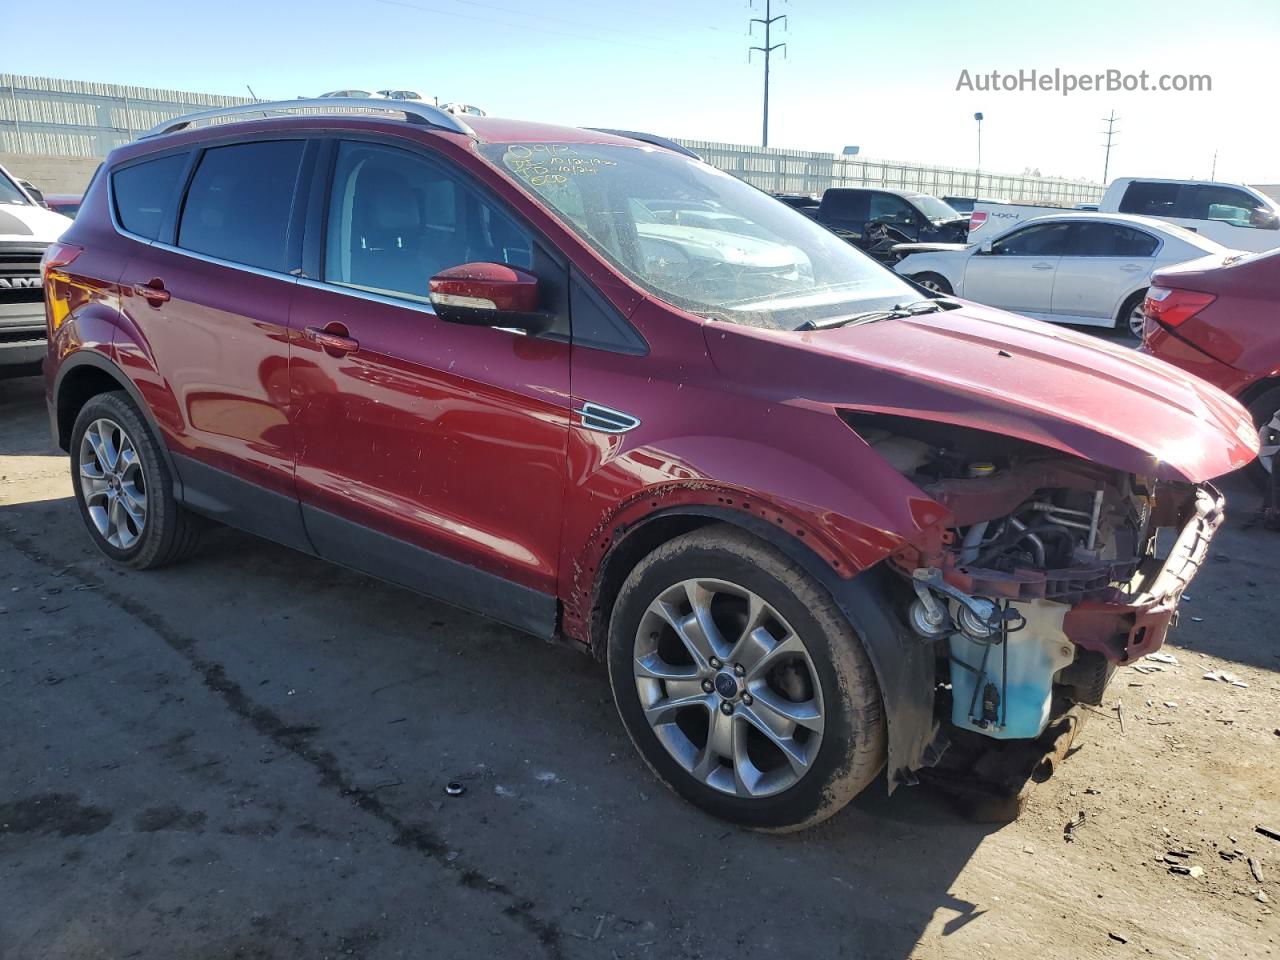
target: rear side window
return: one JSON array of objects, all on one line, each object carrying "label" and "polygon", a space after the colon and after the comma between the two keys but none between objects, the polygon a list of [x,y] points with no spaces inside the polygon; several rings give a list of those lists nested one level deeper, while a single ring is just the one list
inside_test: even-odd
[{"label": "rear side window", "polygon": [[254,142],[210,149],[204,152],[188,189],[177,236],[177,245],[192,251],[277,272],[286,271],[288,230],[304,145],[302,140]]},{"label": "rear side window", "polygon": [[864,221],[868,219],[868,212],[869,200],[867,192],[858,190],[835,190],[824,195],[821,205],[824,214],[854,221]]},{"label": "rear side window", "polygon": [[1120,203],[1120,212],[1124,213],[1163,217],[1172,217],[1177,215],[1176,210],[1180,186],[1176,183],[1145,182],[1135,181],[1129,185]]},{"label": "rear side window", "polygon": [[135,164],[115,171],[112,176],[112,189],[118,222],[126,231],[150,239],[157,238],[177,194],[178,181],[187,163],[187,154],[177,154]]},{"label": "rear side window", "polygon": [[1135,228],[1105,223],[1079,223],[1074,225],[1070,247],[1070,255],[1084,257],[1123,257],[1132,258],[1149,257],[1154,254],[1159,242],[1155,236]]}]

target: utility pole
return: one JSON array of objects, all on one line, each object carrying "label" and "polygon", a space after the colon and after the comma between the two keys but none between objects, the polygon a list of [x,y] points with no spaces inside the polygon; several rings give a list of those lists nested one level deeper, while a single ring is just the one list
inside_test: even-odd
[{"label": "utility pole", "polygon": [[1109,126],[1104,132],[1106,136],[1105,151],[1103,184],[1104,186],[1108,183],[1109,165],[1109,159],[1115,133],[1114,124],[1121,118],[1117,118],[1112,110],[1109,117],[1102,120]]},{"label": "utility pole", "polygon": [[975,203],[981,194],[980,185],[982,162],[982,122],[985,115],[981,112],[975,112],[974,118],[977,123],[977,166],[975,180],[975,187],[974,191]]},{"label": "utility pole", "polygon": [[771,27],[775,22],[786,20],[786,15],[772,16],[771,11],[771,0],[765,0],[765,18],[752,18],[749,22],[749,32],[753,33],[755,24],[762,24],[764,28],[764,45],[749,47],[749,62],[752,51],[762,52],[764,59],[763,121],[762,128],[762,147],[768,147],[769,101],[770,58],[773,51],[785,47],[786,43],[771,44]]},{"label": "utility pole", "polygon": [[1211,181],[1216,180],[1216,164],[1219,150],[1215,149],[1213,159],[1210,179]]}]

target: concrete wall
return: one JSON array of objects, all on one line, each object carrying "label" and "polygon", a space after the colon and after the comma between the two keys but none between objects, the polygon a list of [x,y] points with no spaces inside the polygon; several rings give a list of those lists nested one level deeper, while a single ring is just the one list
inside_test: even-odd
[{"label": "concrete wall", "polygon": [[78,194],[84,191],[101,160],[94,158],[86,158],[5,153],[0,153],[0,164],[16,178],[28,181],[46,193],[61,193]]}]

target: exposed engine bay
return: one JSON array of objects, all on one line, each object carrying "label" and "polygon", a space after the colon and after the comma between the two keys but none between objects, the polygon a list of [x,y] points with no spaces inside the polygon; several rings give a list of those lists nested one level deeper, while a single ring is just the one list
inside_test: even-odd
[{"label": "exposed engine bay", "polygon": [[1100,704],[1113,669],[1160,647],[1183,589],[1197,568],[1222,517],[1222,497],[1208,485],[1153,480],[1118,471],[1019,439],[899,417],[853,414],[846,418],[864,440],[948,513],[948,525],[927,533],[927,541],[894,555],[891,565],[909,583],[911,599],[902,615],[916,636],[936,644],[939,654],[939,689],[950,697],[952,725],[998,739],[1035,738],[1049,725],[1055,702]]}]

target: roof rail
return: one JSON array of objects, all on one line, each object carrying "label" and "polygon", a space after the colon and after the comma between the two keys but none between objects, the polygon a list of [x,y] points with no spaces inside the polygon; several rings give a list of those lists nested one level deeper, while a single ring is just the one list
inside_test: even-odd
[{"label": "roof rail", "polygon": [[631,139],[661,147],[700,161],[700,156],[690,149],[670,139],[647,133],[607,128],[586,128],[594,131]]},{"label": "roof rail", "polygon": [[474,130],[458,117],[430,104],[413,101],[330,97],[247,104],[192,113],[170,119],[159,124],[139,137],[144,139],[179,131],[201,121],[259,114],[284,114],[292,110],[335,109],[346,113],[376,111],[404,114],[405,122],[432,127],[476,138]]}]

